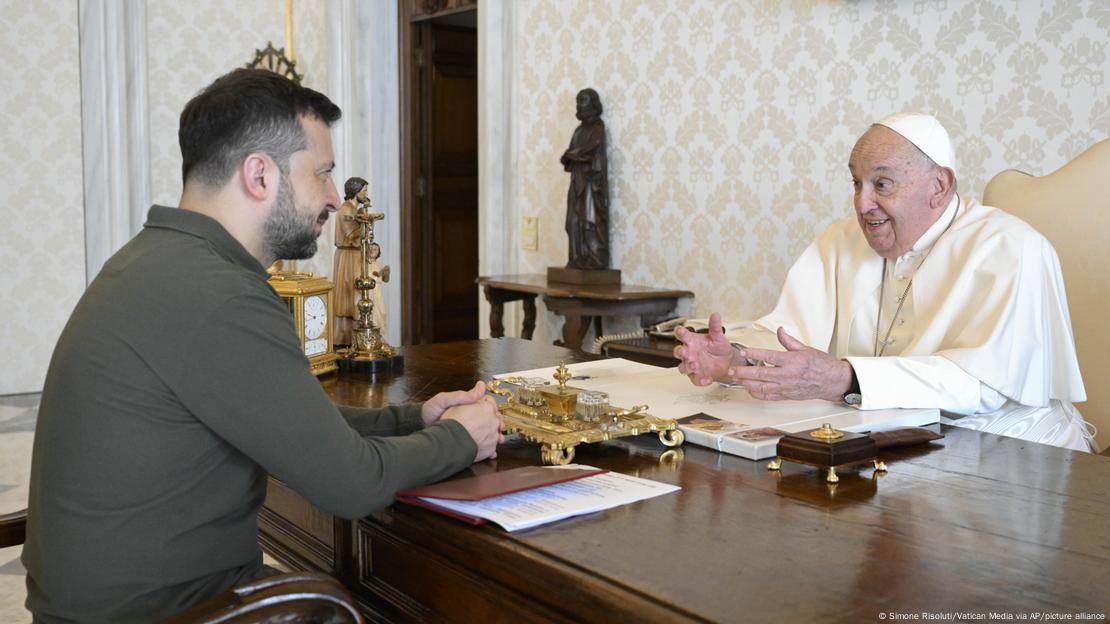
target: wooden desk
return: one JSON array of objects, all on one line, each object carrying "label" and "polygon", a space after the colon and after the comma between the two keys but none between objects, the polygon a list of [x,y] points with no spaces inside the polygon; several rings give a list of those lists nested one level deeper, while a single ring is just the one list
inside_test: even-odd
[{"label": "wooden desk", "polygon": [[[492,526],[474,527],[414,507],[397,505],[355,523],[335,522],[274,480],[261,518],[262,542],[278,559],[297,567],[338,573],[372,618],[407,621],[566,622],[748,621],[753,622],[878,622],[880,613],[960,612],[1105,612],[1110,563],[1110,459],[947,426],[947,437],[938,443],[883,454],[890,473],[874,479],[871,470],[844,473],[836,487],[826,483],[817,471],[785,463],[780,475],[766,471],[765,465],[686,444],[682,460],[660,460],[664,449],[653,435],[578,448],[577,462],[680,485],[678,493],[513,534]],[[468,387],[477,377],[590,357],[530,341],[506,339],[405,347],[406,369],[377,376],[343,376],[325,385],[339,403],[370,405],[428,397],[437,391]],[[539,462],[535,446],[514,441],[499,448],[498,458],[472,470],[504,469]]]},{"label": "wooden desk", "polygon": [[502,276],[479,277],[477,281],[491,306],[490,321],[491,335],[496,338],[504,336],[503,315],[504,303],[519,300],[523,302],[525,315],[522,331],[522,338],[531,339],[535,324],[536,315],[535,298],[541,294],[548,309],[565,317],[561,340],[554,343],[577,351],[593,317],[614,316],[640,316],[644,324],[654,324],[672,314],[680,297],[693,297],[693,292],[623,284],[619,285],[579,285],[551,282],[543,275],[506,275]]}]

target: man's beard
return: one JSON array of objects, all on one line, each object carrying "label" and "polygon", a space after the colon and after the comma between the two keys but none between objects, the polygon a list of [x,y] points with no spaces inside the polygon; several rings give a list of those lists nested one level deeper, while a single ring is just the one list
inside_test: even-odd
[{"label": "man's beard", "polygon": [[287,176],[282,176],[274,206],[267,217],[263,227],[264,241],[273,259],[303,260],[313,257],[317,250],[317,234],[315,230],[316,218],[305,222],[306,218],[297,212],[294,194]]}]

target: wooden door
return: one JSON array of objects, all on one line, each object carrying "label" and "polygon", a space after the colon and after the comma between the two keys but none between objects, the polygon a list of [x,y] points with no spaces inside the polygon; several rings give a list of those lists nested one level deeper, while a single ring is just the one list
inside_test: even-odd
[{"label": "wooden door", "polygon": [[414,84],[412,136],[414,173],[411,177],[412,218],[407,238],[414,243],[409,256],[411,264],[406,280],[409,284],[406,316],[410,331],[405,332],[408,345],[478,338],[478,297],[475,282],[478,275],[478,210],[477,31],[424,20],[412,25]]}]

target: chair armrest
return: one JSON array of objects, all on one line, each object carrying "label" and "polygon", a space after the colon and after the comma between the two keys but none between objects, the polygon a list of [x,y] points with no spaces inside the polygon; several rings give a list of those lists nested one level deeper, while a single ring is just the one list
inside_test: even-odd
[{"label": "chair armrest", "polygon": [[294,573],[265,578],[236,587],[167,620],[162,624],[310,624],[364,624],[351,595],[337,579],[323,574],[307,573]]},{"label": "chair armrest", "polygon": [[14,546],[23,544],[25,540],[25,536],[27,516],[27,509],[11,513],[0,515],[0,548]]}]

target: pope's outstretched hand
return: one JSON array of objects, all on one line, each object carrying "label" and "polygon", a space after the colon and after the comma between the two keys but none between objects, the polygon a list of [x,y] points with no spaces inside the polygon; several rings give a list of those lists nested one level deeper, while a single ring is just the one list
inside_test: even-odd
[{"label": "pope's outstretched hand", "polygon": [[720,314],[714,313],[709,316],[709,329],[707,335],[692,332],[681,326],[675,329],[675,338],[681,342],[673,351],[675,357],[680,360],[679,371],[688,376],[694,385],[705,386],[717,381],[729,381],[729,370],[735,350],[724,335]]}]

